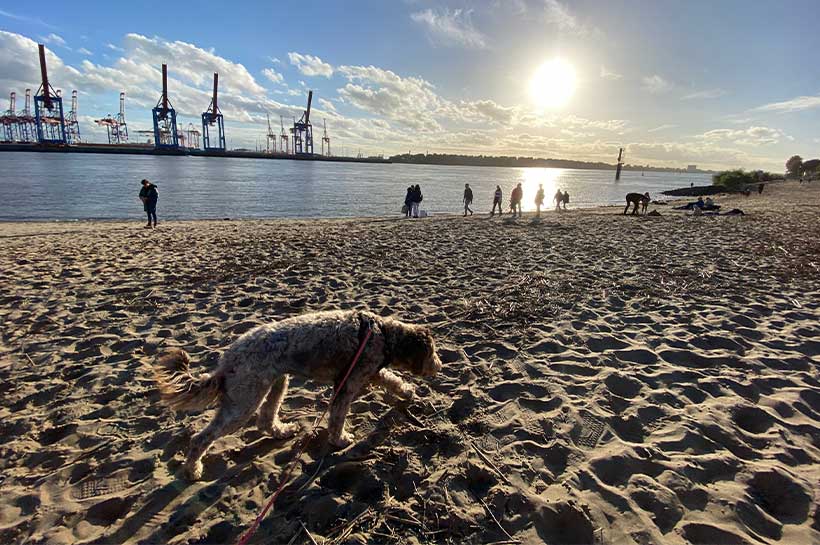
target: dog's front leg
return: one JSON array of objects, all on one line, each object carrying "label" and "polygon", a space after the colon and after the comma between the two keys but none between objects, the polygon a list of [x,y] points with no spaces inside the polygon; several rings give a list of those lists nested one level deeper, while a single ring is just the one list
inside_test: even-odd
[{"label": "dog's front leg", "polygon": [[385,368],[383,368],[372,378],[371,383],[382,388],[400,398],[406,400],[411,400],[414,394],[414,390],[412,386],[403,381],[399,376]]},{"label": "dog's front leg", "polygon": [[335,399],[330,409],[330,413],[328,431],[328,440],[330,444],[338,448],[344,448],[352,444],[354,439],[352,435],[345,431],[345,421],[352,402],[361,390],[362,384],[358,383],[351,377],[343,391]]}]

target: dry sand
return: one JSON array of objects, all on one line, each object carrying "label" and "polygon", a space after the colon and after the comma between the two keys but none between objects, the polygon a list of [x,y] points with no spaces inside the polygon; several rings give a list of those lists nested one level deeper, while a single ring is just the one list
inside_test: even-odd
[{"label": "dry sand", "polygon": [[[355,403],[348,423],[358,442],[344,452],[329,452],[321,436],[310,444],[285,491],[251,543],[309,543],[302,522],[318,543],[491,543],[513,539],[525,543],[811,544],[820,542],[820,183],[808,188],[792,184],[768,187],[764,196],[719,198],[722,205],[746,209],[747,217],[692,218],[658,205],[662,218],[623,217],[616,208],[546,214],[541,222],[495,217],[314,221],[172,222],[146,232],[139,223],[7,224],[0,226],[2,350],[0,354],[0,543],[232,543],[246,529],[273,489],[294,443],[265,437],[252,425],[219,441],[206,457],[204,480],[191,484],[178,475],[190,434],[204,426],[209,416],[176,414],[162,408],[144,367],[163,347],[184,346],[202,371],[212,369],[221,349],[256,324],[313,310],[361,308],[434,327],[446,365],[439,377],[417,384],[418,400],[403,408],[376,391]],[[295,380],[282,417],[309,425],[325,390]]]}]

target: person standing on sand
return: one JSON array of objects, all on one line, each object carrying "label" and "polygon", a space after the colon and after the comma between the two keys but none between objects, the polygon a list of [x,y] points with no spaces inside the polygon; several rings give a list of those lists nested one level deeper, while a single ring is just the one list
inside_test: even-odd
[{"label": "person standing on sand", "polygon": [[491,216],[494,216],[496,205],[498,205],[499,215],[503,215],[502,203],[503,197],[503,192],[498,184],[494,193],[493,203],[493,207],[491,212]]},{"label": "person standing on sand", "polygon": [[545,196],[542,184],[540,184],[536,194],[535,199],[535,203],[537,210],[536,217],[540,217],[540,211],[542,204],[543,206]]},{"label": "person standing on sand", "polygon": [[473,193],[469,185],[469,183],[465,183],[465,188],[463,197],[464,211],[464,215],[466,218],[468,211],[470,215],[473,215],[473,211],[470,209],[470,205],[473,201]]},{"label": "person standing on sand", "polygon": [[554,197],[555,207],[556,205],[556,211],[560,211],[562,202],[563,202],[563,195],[562,190],[558,189]]},{"label": "person standing on sand", "polygon": [[567,209],[567,205],[569,202],[569,195],[568,191],[564,191],[563,194],[562,198],[563,204],[563,209],[565,210]]},{"label": "person standing on sand", "polygon": [[414,190],[413,186],[408,186],[404,202],[405,217],[411,217],[413,190]]},{"label": "person standing on sand", "polygon": [[521,204],[523,197],[523,193],[522,184],[519,182],[516,187],[512,190],[511,195],[511,209],[514,218],[517,210],[518,217],[522,217]]},{"label": "person standing on sand", "polygon": [[758,186],[758,193],[759,195],[762,194],[764,188],[764,184],[762,183],[761,182]]},{"label": "person standing on sand", "polygon": [[418,184],[413,188],[412,199],[412,214],[413,218],[419,218],[419,206],[423,199],[423,196],[419,185]]},{"label": "person standing on sand", "polygon": [[[148,217],[148,222],[145,228],[156,228],[157,221],[156,212],[156,208],[158,200],[158,193],[157,186],[146,179],[141,180],[142,188],[139,193],[139,199],[143,202],[145,211]],[[153,220],[153,227],[152,224],[152,218]]]}]

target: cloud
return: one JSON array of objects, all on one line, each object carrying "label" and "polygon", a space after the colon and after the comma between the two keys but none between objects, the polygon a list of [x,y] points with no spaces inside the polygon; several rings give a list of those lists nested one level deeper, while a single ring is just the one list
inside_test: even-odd
[{"label": "cloud", "polygon": [[78,49],[77,48],[77,52],[82,54],[85,55],[89,56],[93,55],[93,52],[83,47],[82,47]]},{"label": "cloud", "polygon": [[432,43],[447,46],[458,46],[473,49],[483,49],[487,47],[486,37],[473,26],[471,19],[471,11],[458,9],[452,11],[445,9],[440,12],[427,9],[420,12],[414,13],[410,16],[413,21],[424,26]]},{"label": "cloud", "polygon": [[786,101],[767,104],[753,109],[753,111],[762,111],[779,112],[784,113],[801,111],[820,107],[820,95],[813,96],[800,96]]},{"label": "cloud", "polygon": [[655,74],[651,76],[646,76],[642,78],[642,85],[645,90],[652,94],[661,94],[667,92],[672,88],[672,84],[659,75]]},{"label": "cloud", "polygon": [[609,70],[604,66],[600,66],[600,78],[609,80],[613,80],[613,81],[622,79],[622,75]]},{"label": "cloud", "polygon": [[678,127],[678,125],[674,124],[664,124],[650,129],[648,129],[647,132],[652,133],[667,130]]},{"label": "cloud", "polygon": [[580,34],[585,34],[589,33],[589,29],[578,21],[576,17],[571,13],[568,7],[557,0],[543,0],[544,6],[543,16],[547,23],[556,27],[560,30]]},{"label": "cloud", "polygon": [[717,98],[726,95],[728,91],[718,88],[694,92],[690,94],[685,95],[680,98],[683,100],[704,99],[708,99]]},{"label": "cloud", "polygon": [[122,48],[115,45],[111,43],[107,43],[106,46],[109,49],[118,52],[123,52],[126,51]]},{"label": "cloud", "polygon": [[39,38],[45,43],[55,45],[67,48],[67,44],[65,40],[60,36],[54,33],[51,33],[46,36]]},{"label": "cloud", "polygon": [[752,145],[754,146],[778,144],[782,139],[793,140],[780,129],[758,126],[753,126],[745,129],[719,129],[711,130],[697,136],[697,138],[708,141],[728,140],[740,145]]},{"label": "cloud", "polygon": [[35,24],[51,29],[56,28],[52,25],[47,23],[40,19],[35,17],[31,17],[17,14],[0,9],[0,15],[7,18],[18,21]]},{"label": "cloud", "polygon": [[318,56],[306,55],[294,52],[289,52],[288,56],[291,64],[295,66],[304,76],[322,76],[328,78],[332,76],[334,70],[331,65],[322,61]]},{"label": "cloud", "polygon": [[262,74],[271,82],[277,84],[282,84],[284,81],[283,75],[270,68],[266,68],[262,70]]}]

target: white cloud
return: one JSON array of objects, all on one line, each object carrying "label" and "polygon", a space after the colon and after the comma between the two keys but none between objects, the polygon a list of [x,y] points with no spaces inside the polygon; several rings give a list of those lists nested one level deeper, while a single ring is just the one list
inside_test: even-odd
[{"label": "white cloud", "polygon": [[40,25],[51,29],[55,28],[54,26],[49,24],[38,18],[21,15],[10,12],[0,9],[0,16],[2,16],[14,20]]},{"label": "white cloud", "polygon": [[782,139],[791,140],[791,137],[785,134],[782,130],[767,127],[757,126],[753,126],[745,129],[716,129],[708,131],[698,136],[697,138],[708,141],[728,140],[740,145],[770,145],[779,143]]},{"label": "white cloud", "polygon": [[727,94],[727,91],[719,88],[712,89],[699,91],[688,94],[681,97],[682,100],[707,99],[718,98]]},{"label": "white cloud", "polygon": [[125,51],[124,49],[115,45],[111,43],[107,43],[106,46],[109,49],[120,53]]},{"label": "white cloud", "polygon": [[46,36],[39,38],[45,43],[55,45],[63,47],[67,47],[66,41],[60,36],[54,33],[51,33]]},{"label": "white cloud", "polygon": [[329,64],[322,61],[318,56],[306,55],[294,52],[289,52],[288,56],[291,64],[295,66],[303,75],[310,76],[321,76],[329,78],[333,73],[333,67]]},{"label": "white cloud", "polygon": [[801,111],[820,107],[820,95],[813,96],[800,96],[786,101],[767,104],[753,109],[753,111],[789,112]]},{"label": "white cloud", "polygon": [[650,129],[648,129],[647,132],[652,133],[667,130],[678,127],[678,125],[674,124],[664,124]]},{"label": "white cloud", "polygon": [[82,47],[78,49],[77,48],[77,52],[82,54],[85,55],[89,56],[93,55],[93,52],[83,47]]},{"label": "white cloud", "polygon": [[609,70],[604,66],[600,66],[600,78],[610,80],[618,80],[622,79],[622,75]]},{"label": "white cloud", "polygon": [[416,22],[425,26],[432,43],[448,46],[458,46],[475,49],[483,49],[487,47],[485,36],[473,26],[471,19],[471,11],[458,9],[452,11],[445,9],[440,12],[427,9],[423,11],[411,14],[411,19]]},{"label": "white cloud", "polygon": [[655,74],[651,76],[646,76],[642,78],[642,84],[644,89],[650,93],[655,94],[661,94],[667,92],[672,88],[672,84],[659,75]]},{"label": "white cloud", "polygon": [[556,27],[560,30],[581,34],[587,34],[590,30],[578,21],[576,17],[571,13],[568,7],[557,0],[543,0],[544,4],[544,18],[547,23]]},{"label": "white cloud", "polygon": [[262,70],[262,74],[271,82],[277,84],[282,84],[284,81],[283,75],[270,68],[266,68]]},{"label": "white cloud", "polygon": [[335,113],[336,109],[334,104],[328,100],[323,98],[318,98],[318,102],[324,109]]}]

